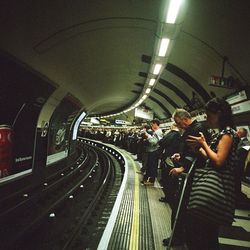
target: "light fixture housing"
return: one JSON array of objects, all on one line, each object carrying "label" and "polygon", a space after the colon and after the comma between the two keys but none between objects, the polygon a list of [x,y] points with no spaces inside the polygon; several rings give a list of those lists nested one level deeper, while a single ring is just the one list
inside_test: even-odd
[{"label": "light fixture housing", "polygon": [[153,72],[154,75],[158,75],[161,69],[162,65],[163,64],[155,64],[155,66]]},{"label": "light fixture housing", "polygon": [[167,24],[168,23],[174,24],[176,20],[182,0],[171,0],[170,4],[169,4],[166,20]]},{"label": "light fixture housing", "polygon": [[166,38],[162,38],[161,40],[160,47],[159,51],[158,56],[163,57],[165,56],[169,45],[170,39]]},{"label": "light fixture housing", "polygon": [[156,80],[152,78],[151,80],[150,78],[149,85],[149,86],[153,86],[154,85]]}]

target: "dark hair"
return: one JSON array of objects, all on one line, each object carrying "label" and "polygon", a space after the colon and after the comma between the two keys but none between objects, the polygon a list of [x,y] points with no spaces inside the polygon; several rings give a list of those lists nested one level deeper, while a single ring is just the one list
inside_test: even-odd
[{"label": "dark hair", "polygon": [[232,112],[231,107],[228,102],[221,98],[216,97],[216,98],[211,99],[205,106],[205,110],[212,113],[219,114],[219,128],[222,129],[227,127],[228,126],[232,128],[234,128],[234,125]]},{"label": "dark hair", "polygon": [[159,126],[160,125],[160,121],[158,119],[155,119],[151,120],[151,123],[157,124]]},{"label": "dark hair", "polygon": [[148,130],[151,128],[150,125],[144,125],[143,129],[144,127],[147,131]]}]

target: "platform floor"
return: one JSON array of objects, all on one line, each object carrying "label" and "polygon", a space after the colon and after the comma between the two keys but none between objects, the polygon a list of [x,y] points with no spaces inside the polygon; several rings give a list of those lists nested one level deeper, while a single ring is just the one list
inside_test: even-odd
[{"label": "platform floor", "polygon": [[[127,178],[120,204],[117,211],[117,215],[115,219],[113,228],[109,239],[105,238],[102,242],[109,240],[106,246],[99,244],[98,250],[102,249],[119,250],[117,249],[144,250],[156,250],[167,249],[162,244],[162,239],[169,237],[171,233],[170,222],[171,210],[168,204],[166,203],[159,202],[159,198],[163,196],[163,192],[157,180],[154,186],[146,186],[141,184],[142,175],[137,173],[142,164],[135,160],[135,156],[123,150],[120,150],[122,154],[126,157],[127,165]],[[243,250],[250,249],[250,210],[236,210],[235,217],[235,221],[232,227],[228,228],[223,228],[220,233],[219,243],[222,250]],[[186,245],[172,248],[174,250],[187,250]]]}]

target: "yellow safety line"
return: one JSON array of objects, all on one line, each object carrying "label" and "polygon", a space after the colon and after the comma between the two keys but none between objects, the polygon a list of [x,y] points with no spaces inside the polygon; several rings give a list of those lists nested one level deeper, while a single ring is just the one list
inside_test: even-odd
[{"label": "yellow safety line", "polygon": [[134,193],[134,201],[133,216],[131,232],[131,236],[130,241],[129,250],[138,250],[139,248],[139,177],[136,173],[136,171],[138,171],[135,163],[133,159],[128,155],[132,163],[134,170],[135,174]]}]

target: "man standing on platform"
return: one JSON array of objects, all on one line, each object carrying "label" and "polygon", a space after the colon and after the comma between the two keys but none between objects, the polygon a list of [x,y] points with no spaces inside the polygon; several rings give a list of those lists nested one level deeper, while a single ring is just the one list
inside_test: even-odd
[{"label": "man standing on platform", "polygon": [[[175,176],[179,176],[183,172],[188,172],[189,169],[192,163],[197,157],[197,153],[195,153],[195,150],[188,145],[186,141],[189,136],[200,136],[199,132],[202,132],[206,139],[206,141],[210,141],[210,137],[208,132],[204,128],[201,123],[195,120],[192,120],[190,113],[183,109],[176,109],[173,115],[173,118],[176,124],[179,128],[184,130],[184,133],[182,134],[181,141],[180,151],[172,156],[173,159],[176,160],[176,164],[179,167],[172,168],[170,171],[170,175]],[[172,245],[179,245],[183,244],[185,240],[184,233],[184,228],[182,214],[182,210],[181,212],[175,230],[174,239],[173,237]],[[178,186],[178,190],[175,189],[176,193],[174,201],[171,205],[172,212],[171,219],[171,225],[173,229],[174,221],[180,198],[181,186]],[[199,157],[196,162],[197,165],[202,163],[205,160],[201,157]],[[167,246],[169,242],[170,238],[168,238],[163,240],[163,245]]]},{"label": "man standing on platform", "polygon": [[247,137],[247,129],[243,128],[239,128],[237,131],[237,134],[240,139],[240,141],[238,145],[238,150],[243,147],[246,146],[250,146],[250,142]]},{"label": "man standing on platform", "polygon": [[162,155],[161,159],[162,171],[162,182],[163,190],[165,197],[161,197],[158,201],[165,202],[169,202],[169,204],[172,204],[174,199],[175,194],[178,187],[178,177],[168,175],[171,170],[171,169],[175,167],[175,163],[171,157],[174,153],[179,152],[180,152],[181,136],[181,134],[176,124],[172,124],[171,129],[159,142],[160,147],[163,152]]},{"label": "man standing on platform", "polygon": [[150,124],[153,131],[153,135],[148,134],[145,130],[145,137],[149,143],[148,148],[148,158],[146,170],[146,174],[144,178],[143,184],[148,185],[154,185],[155,179],[157,177],[157,173],[159,156],[159,147],[160,147],[158,143],[162,138],[163,136],[162,131],[159,126],[161,122],[157,119],[153,119]]},{"label": "man standing on platform", "polygon": [[236,195],[236,208],[247,209],[250,207],[249,204],[249,200],[247,196],[241,191],[241,183],[244,178],[245,173],[244,172],[245,165],[245,161],[247,157],[250,145],[250,143],[247,137],[247,129],[242,127],[237,129],[237,134],[240,140],[237,148],[238,160],[237,168],[235,169]]}]

